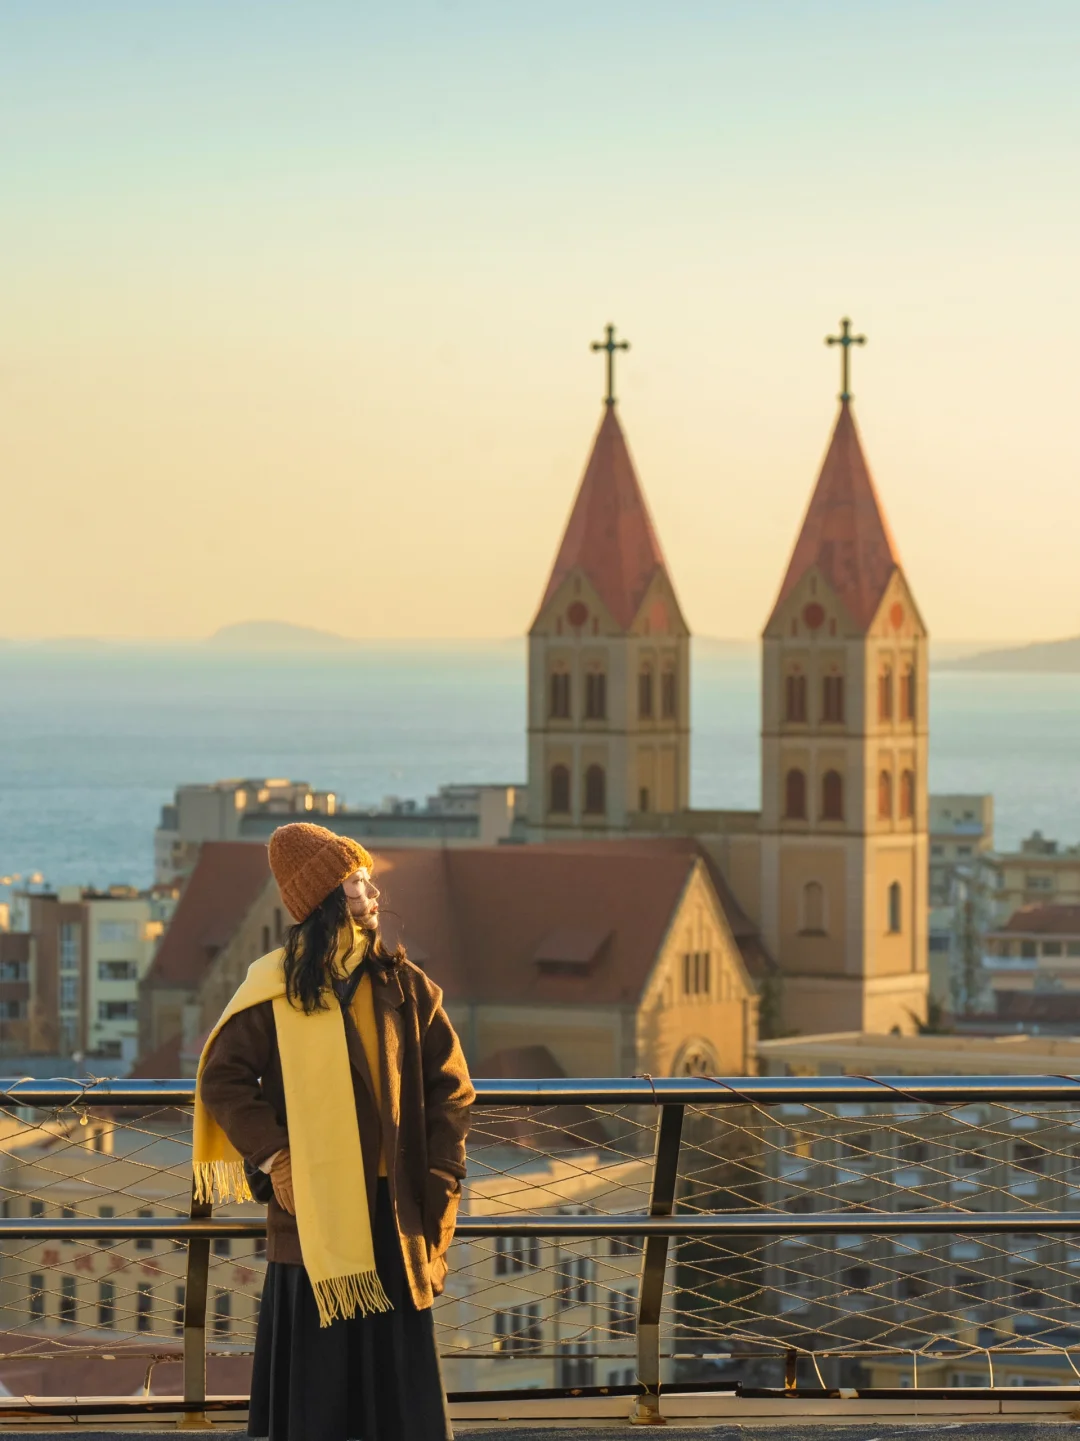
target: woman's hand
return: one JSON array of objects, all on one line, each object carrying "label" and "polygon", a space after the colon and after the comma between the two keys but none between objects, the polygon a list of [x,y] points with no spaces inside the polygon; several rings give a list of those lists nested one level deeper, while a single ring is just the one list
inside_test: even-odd
[{"label": "woman's hand", "polygon": [[295,1204],[291,1168],[291,1156],[289,1148],[284,1148],[275,1155],[269,1172],[274,1191],[274,1195],[280,1207],[291,1215],[295,1215]]}]

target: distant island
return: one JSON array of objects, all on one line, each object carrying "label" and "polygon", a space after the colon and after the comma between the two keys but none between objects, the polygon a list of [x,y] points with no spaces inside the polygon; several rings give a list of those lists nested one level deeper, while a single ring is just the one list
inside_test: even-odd
[{"label": "distant island", "polygon": [[1055,641],[1033,643],[1015,647],[989,650],[965,657],[939,663],[937,669],[970,672],[1063,673],[1080,673],[1080,636]]},{"label": "distant island", "polygon": [[316,650],[335,650],[355,647],[359,642],[328,631],[284,622],[257,620],[223,626],[204,642],[208,647],[219,649],[253,651]]}]

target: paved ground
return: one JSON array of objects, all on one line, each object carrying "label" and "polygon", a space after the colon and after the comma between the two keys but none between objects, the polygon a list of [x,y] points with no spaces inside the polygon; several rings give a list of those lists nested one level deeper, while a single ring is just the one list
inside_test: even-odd
[{"label": "paved ground", "polygon": [[[762,1420],[751,1424],[726,1422],[674,1425],[655,1430],[599,1421],[586,1425],[551,1426],[546,1424],[469,1423],[455,1427],[456,1441],[571,1441],[641,1441],[650,1434],[663,1441],[937,1441],[1031,1441],[1080,1441],[1080,1422],[1048,1415],[1044,1420],[1014,1420],[1004,1417],[990,1421],[958,1422],[947,1419],[876,1422],[872,1420],[855,1420],[839,1425],[828,1422],[795,1422]],[[33,1437],[37,1441],[71,1441],[75,1435],[83,1441],[160,1441],[166,1431],[103,1430],[77,1426],[59,1430],[0,1427],[0,1437]],[[210,1437],[243,1438],[244,1432],[222,1428],[211,1431],[170,1431],[174,1435],[205,1441]]]}]

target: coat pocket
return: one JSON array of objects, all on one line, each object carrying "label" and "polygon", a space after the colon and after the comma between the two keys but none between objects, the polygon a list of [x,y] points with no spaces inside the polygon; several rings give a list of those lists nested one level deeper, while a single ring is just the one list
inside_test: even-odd
[{"label": "coat pocket", "polygon": [[427,1175],[423,1210],[424,1232],[432,1256],[441,1256],[448,1247],[452,1239],[462,1192],[460,1181],[452,1179],[430,1170]]}]

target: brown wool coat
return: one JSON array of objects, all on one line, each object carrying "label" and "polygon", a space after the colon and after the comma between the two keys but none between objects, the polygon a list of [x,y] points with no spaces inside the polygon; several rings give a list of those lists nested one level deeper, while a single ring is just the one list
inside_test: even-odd
[{"label": "brown wool coat", "polygon": [[[443,1009],[441,989],[411,962],[371,967],[381,1067],[381,1116],[377,1109],[369,1070],[356,1024],[347,1010],[344,1019],[368,1195],[369,1216],[374,1214],[381,1139],[390,1194],[412,1297],[417,1309],[426,1309],[443,1289],[447,1270],[445,1254],[452,1238],[465,1170],[465,1142],[474,1092],[459,1041]],[[233,1015],[216,1037],[202,1073],[201,1092],[204,1103],[244,1158],[259,1164],[288,1143],[289,1124],[271,1000]],[[268,1209],[267,1254],[270,1261],[303,1264],[295,1218],[271,1199]],[[458,1178],[454,1184],[436,1172],[438,1168]]]}]

